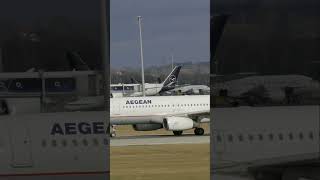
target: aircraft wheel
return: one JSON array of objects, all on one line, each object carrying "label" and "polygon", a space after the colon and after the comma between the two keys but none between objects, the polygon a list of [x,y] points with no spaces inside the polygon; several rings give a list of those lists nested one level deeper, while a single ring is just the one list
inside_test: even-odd
[{"label": "aircraft wheel", "polygon": [[183,131],[173,131],[173,133],[175,136],[179,136],[182,135]]},{"label": "aircraft wheel", "polygon": [[115,131],[114,133],[113,131],[111,134],[110,132],[110,137],[115,137],[116,135]]},{"label": "aircraft wheel", "polygon": [[195,128],[194,131],[195,135],[203,135],[204,133],[204,129],[202,128]]}]

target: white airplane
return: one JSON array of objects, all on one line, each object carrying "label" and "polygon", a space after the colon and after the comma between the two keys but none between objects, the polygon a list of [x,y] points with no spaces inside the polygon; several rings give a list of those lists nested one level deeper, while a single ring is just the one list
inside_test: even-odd
[{"label": "white airplane", "polygon": [[216,108],[212,109],[211,114],[213,121],[211,128],[212,155],[211,158],[211,171],[212,175],[240,176],[258,180],[287,180],[310,179],[320,179],[320,168],[319,164],[320,155],[319,136],[320,106],[278,106],[276,107],[246,107],[224,108]]},{"label": "white airplane", "polygon": [[[174,89],[177,82],[181,67],[182,66],[176,66],[166,78],[162,83],[155,84],[151,83],[145,83],[145,95],[148,96],[153,96],[158,94],[169,90]],[[125,88],[127,87],[132,86],[139,86],[142,88],[141,84],[111,84],[111,92],[113,93],[125,91],[127,91],[129,90]],[[142,89],[139,91],[130,93],[130,90],[128,96],[142,96]]]},{"label": "white airplane", "polygon": [[[146,96],[153,96],[158,94],[172,89],[175,87],[181,67],[182,66],[176,66],[168,76],[162,83],[158,84],[154,84],[146,83],[145,86],[145,90]],[[104,104],[104,96],[88,96],[86,97],[79,97],[78,100],[67,103],[64,107],[68,110],[75,111],[91,109],[102,107]],[[135,86],[140,86],[140,84],[111,84],[110,87],[110,91],[113,98],[118,97],[124,97],[120,94],[124,92],[127,94],[128,93],[130,94],[127,96],[142,96],[142,91],[136,92],[133,91]]]},{"label": "white airplane", "polygon": [[179,85],[181,86],[177,86],[173,89],[169,91],[169,92],[185,94],[199,94],[206,93],[210,92],[210,88],[208,86],[204,85]]},{"label": "white airplane", "polygon": [[204,135],[204,129],[200,127],[200,124],[209,122],[210,100],[210,95],[196,95],[192,96],[161,96],[139,97],[110,98],[110,125],[133,125],[133,128],[137,131],[149,131],[164,128],[169,131],[173,131],[174,135],[181,135],[185,129],[186,130],[195,128],[193,132],[197,135]]},{"label": "white airplane", "polygon": [[0,119],[0,180],[37,180],[44,179],[53,180],[60,179],[62,180],[77,179],[81,180],[90,179],[100,180],[109,178],[109,166],[107,162],[109,161],[109,140],[107,136],[108,131],[105,117],[109,114],[105,112],[81,112],[47,113],[11,114],[10,110],[6,110],[7,114],[1,114]]},{"label": "white airplane", "polygon": [[[282,101],[286,98],[286,94],[285,89],[287,88],[291,88],[294,95],[298,95],[303,96],[310,94],[311,91],[313,95],[320,94],[320,83],[316,81],[309,77],[301,75],[263,75],[259,76],[251,76],[235,80],[233,80],[221,83],[214,83],[214,93],[217,95],[222,90],[227,90],[227,95],[230,97],[234,97],[239,98],[251,96],[267,96],[264,98],[268,98],[274,101]],[[261,93],[259,89],[262,91]]]}]

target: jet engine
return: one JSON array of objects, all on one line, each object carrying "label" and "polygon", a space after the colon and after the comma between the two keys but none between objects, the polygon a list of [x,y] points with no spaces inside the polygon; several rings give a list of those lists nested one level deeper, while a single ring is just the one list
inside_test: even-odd
[{"label": "jet engine", "polygon": [[162,124],[134,124],[133,126],[134,130],[139,131],[150,131],[159,129],[163,128]]},{"label": "jet engine", "polygon": [[192,129],[194,127],[194,123],[192,119],[184,117],[166,117],[168,118],[164,118],[163,123],[164,128],[168,130],[175,131],[179,131],[183,130]]}]

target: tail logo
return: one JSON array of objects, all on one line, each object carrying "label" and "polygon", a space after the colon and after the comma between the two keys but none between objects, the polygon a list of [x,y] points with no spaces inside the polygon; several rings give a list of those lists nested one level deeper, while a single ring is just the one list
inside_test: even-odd
[{"label": "tail logo", "polygon": [[176,77],[173,75],[171,75],[169,79],[169,80],[171,83],[176,82]]}]

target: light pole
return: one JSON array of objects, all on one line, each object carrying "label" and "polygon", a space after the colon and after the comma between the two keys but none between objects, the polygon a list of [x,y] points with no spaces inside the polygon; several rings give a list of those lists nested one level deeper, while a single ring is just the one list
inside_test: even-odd
[{"label": "light pole", "polygon": [[102,38],[101,45],[102,58],[103,72],[103,81],[104,99],[104,103],[105,109],[108,113],[109,109],[110,88],[110,76],[109,78],[110,70],[109,68],[110,64],[110,1],[104,0],[100,0],[101,6],[101,34]]},{"label": "light pole", "polygon": [[142,88],[143,96],[145,96],[145,87],[144,72],[144,67],[143,52],[142,37],[142,31],[141,22],[142,18],[141,16],[137,16],[138,20],[139,27],[140,43],[140,52],[141,66],[142,82]]}]

